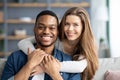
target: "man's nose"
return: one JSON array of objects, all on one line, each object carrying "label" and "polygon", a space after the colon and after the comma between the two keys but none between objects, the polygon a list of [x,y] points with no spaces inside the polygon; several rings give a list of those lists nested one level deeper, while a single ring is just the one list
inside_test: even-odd
[{"label": "man's nose", "polygon": [[49,33],[50,32],[49,28],[45,28],[44,31],[44,33]]}]

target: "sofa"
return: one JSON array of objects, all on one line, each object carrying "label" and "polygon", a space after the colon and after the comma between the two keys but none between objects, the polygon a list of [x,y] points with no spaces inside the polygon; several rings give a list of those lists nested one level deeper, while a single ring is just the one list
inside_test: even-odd
[{"label": "sofa", "polygon": [[[99,59],[99,67],[94,77],[93,80],[104,80],[105,74],[107,70],[111,70],[111,71],[119,71],[120,74],[120,57],[116,57],[116,58],[101,58]],[[113,79],[111,79],[111,80],[113,80]],[[120,77],[120,76],[119,77]],[[111,77],[112,78],[112,77]],[[109,80],[110,80],[110,79]],[[115,79],[114,80],[115,80]],[[119,80],[120,80],[120,79]]]},{"label": "sofa", "polygon": [[0,80],[1,80],[1,77],[4,66],[7,59],[5,58],[0,58]]},{"label": "sofa", "polygon": [[[120,70],[120,57],[116,57],[118,58],[100,58],[99,61],[99,67],[93,79],[94,80],[104,80],[104,75],[107,70],[114,70],[112,71],[116,70]],[[1,80],[1,76],[4,65],[5,65],[6,59],[2,58],[0,58],[0,80]]]}]

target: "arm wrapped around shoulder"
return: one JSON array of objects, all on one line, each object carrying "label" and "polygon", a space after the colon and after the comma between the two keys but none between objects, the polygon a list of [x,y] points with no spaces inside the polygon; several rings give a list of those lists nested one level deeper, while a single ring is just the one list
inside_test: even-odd
[{"label": "arm wrapped around shoulder", "polygon": [[27,38],[22,40],[18,42],[18,46],[20,50],[22,50],[26,55],[29,47],[31,49],[31,51],[35,50],[35,48],[33,44],[34,43],[36,42],[35,37],[29,37],[31,38]]},{"label": "arm wrapped around shoulder", "polygon": [[61,62],[61,70],[59,71],[63,72],[74,73],[80,73],[84,71],[87,66],[87,60],[85,59],[78,61],[65,61]]}]

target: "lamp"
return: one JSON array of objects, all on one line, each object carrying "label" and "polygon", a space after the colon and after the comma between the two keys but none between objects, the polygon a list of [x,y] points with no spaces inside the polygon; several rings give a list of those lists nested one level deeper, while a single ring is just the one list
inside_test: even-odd
[{"label": "lamp", "polygon": [[97,8],[95,15],[95,20],[104,21],[108,21],[108,10],[107,6],[101,6]]}]

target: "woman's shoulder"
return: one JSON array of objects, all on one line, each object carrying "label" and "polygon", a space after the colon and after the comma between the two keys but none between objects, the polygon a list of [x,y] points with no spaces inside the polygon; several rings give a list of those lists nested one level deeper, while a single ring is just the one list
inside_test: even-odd
[{"label": "woman's shoulder", "polygon": [[58,50],[63,51],[63,48],[62,41],[59,40],[59,37],[56,41],[55,46]]}]

